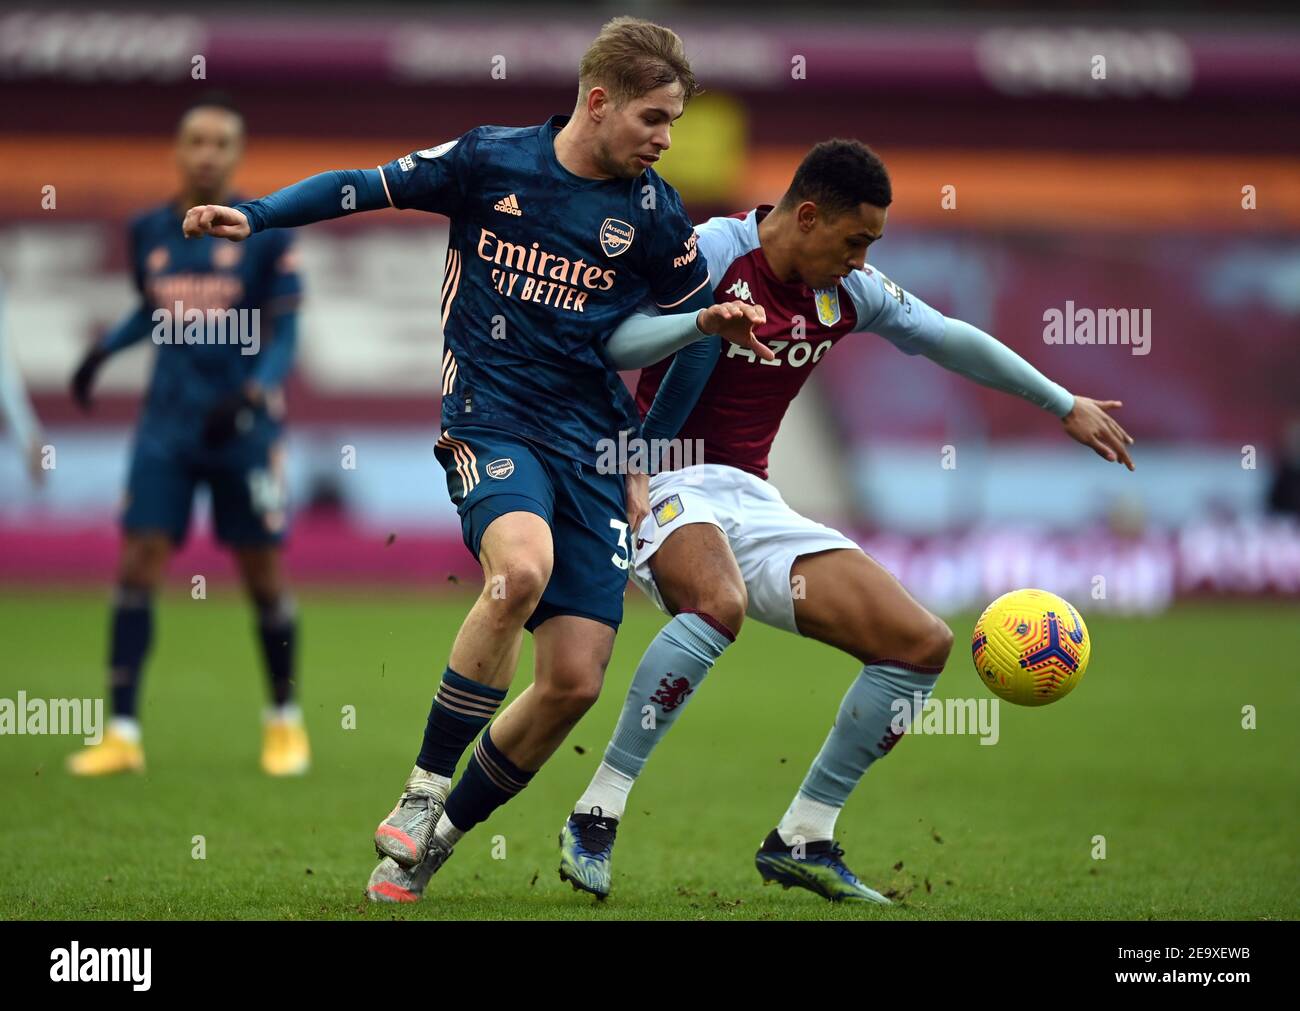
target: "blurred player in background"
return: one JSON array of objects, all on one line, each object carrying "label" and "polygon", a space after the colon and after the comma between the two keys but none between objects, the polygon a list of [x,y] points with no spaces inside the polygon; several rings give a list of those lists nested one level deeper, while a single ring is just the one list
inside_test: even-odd
[{"label": "blurred player in background", "polygon": [[29,399],[16,361],[6,339],[5,320],[4,285],[0,280],[0,413],[5,419],[6,428],[22,453],[26,469],[33,484],[39,486],[43,484],[46,476],[43,462],[44,437]]},{"label": "blurred player in background", "polygon": [[[282,446],[283,384],[293,364],[301,287],[287,233],[262,235],[242,247],[211,239],[187,243],[181,226],[186,207],[230,199],[230,181],[244,149],[244,125],[241,115],[226,100],[214,98],[193,105],[179,121],[176,151],[181,190],[172,200],[135,218],[129,229],[129,257],[140,304],[88,351],[71,380],[72,395],[87,410],[96,373],[112,354],[152,336],[159,348],[136,434],[122,521],[124,540],[112,617],[109,677],[113,718],[102,741],[69,757],[68,767],[77,776],[143,770],[144,762],[138,707],[139,678],[153,638],[152,602],[171,555],[187,538],[195,490],[201,484],[209,486],[216,538],[232,551],[257,616],[258,636],[270,685],[271,706],[264,715],[262,770],[271,775],[298,775],[309,768],[309,746],[293,684],[298,621],[282,573],[281,546],[286,520]],[[218,334],[211,320],[231,309],[252,325],[235,341],[236,315]],[[204,312],[208,326],[179,335],[186,313]],[[176,333],[157,330],[170,316]]]},{"label": "blurred player in background", "polygon": [[[463,835],[524,788],[598,696],[621,617],[630,556],[629,534],[646,514],[648,477],[629,466],[601,467],[602,444],[642,433],[642,419],[615,369],[641,367],[682,349],[644,421],[645,438],[670,436],[685,418],[717,358],[717,332],[769,357],[751,336],[754,307],[714,306],[706,267],[697,254],[693,227],[675,191],[652,170],[696,86],[680,40],[672,31],[632,17],[609,22],[582,60],[575,112],[529,128],[476,127],[459,138],[407,155],[376,169],[322,173],[250,204],[191,207],[185,232],[240,240],[264,231],[390,207],[441,213],[451,220],[443,289],[442,432],[436,451],[461,518],[464,543],[484,568],[484,589],[458,632],[429,714],[421,749],[396,806],[375,831],[379,860],[366,889],[372,901],[416,901]],[[635,335],[625,341],[614,329],[646,300],[673,313],[648,358]],[[512,681],[525,628],[535,636],[534,682],[493,722]],[[452,789],[456,762],[477,737],[466,771]]]},{"label": "blurred player in background", "polygon": [[[898,741],[895,700],[928,699],[954,638],[944,622],[914,600],[894,577],[843,534],[795,513],[766,480],[769,451],[785,412],[814,368],[840,340],[865,330],[987,386],[1019,396],[1061,418],[1065,433],[1105,458],[1133,468],[1126,446],[1133,441],[1107,413],[1121,404],[1072,395],[989,335],[962,321],[945,317],[866,264],[868,247],[882,237],[892,193],[885,167],[874,153],[855,140],[820,143],[805,157],[781,203],[707,221],[697,231],[716,297],[761,303],[767,319],[755,332],[777,355],[764,362],[742,347],[728,348],[678,436],[703,442],[705,463],[660,473],[651,480],[651,512],[638,532],[632,578],[671,619],[649,646],[638,667],[604,760],[561,832],[561,878],[602,898],[609,893],[612,847],[629,791],[651,753],[749,615],[765,624],[835,646],[863,665],[840,706],[833,728],[788,810],[762,844],[755,861],[764,880],[806,888],[829,899],[889,902],[850,872],[833,834],[838,813],[867,768]],[[639,406],[652,398],[669,362],[643,370],[638,387]]]}]

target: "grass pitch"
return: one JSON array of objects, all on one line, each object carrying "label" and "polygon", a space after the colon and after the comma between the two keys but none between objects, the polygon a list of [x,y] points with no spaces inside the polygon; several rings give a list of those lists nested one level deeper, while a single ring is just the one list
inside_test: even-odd
[{"label": "grass pitch", "polygon": [[[469,597],[305,593],[300,597],[302,697],[314,749],[314,770],[302,780],[271,781],[257,770],[264,685],[249,614],[232,589],[198,602],[178,593],[161,598],[143,691],[147,775],[88,781],[70,778],[61,765],[79,738],[0,736],[0,918],[567,919],[1297,918],[1300,913],[1300,747],[1300,617],[1293,605],[1189,605],[1157,618],[1086,616],[1094,644],[1090,669],[1071,697],[1041,710],[1001,706],[999,743],[982,747],[977,736],[909,736],[869,771],[838,823],[850,864],[867,883],[898,896],[895,908],[834,907],[806,892],[761,886],[752,853],[783,811],[822,741],[857,665],[830,649],[750,622],[652,759],[619,829],[612,898],[600,904],[557,880],[557,830],[595,768],[615,722],[632,669],[663,619],[633,592],[602,698],[526,791],[467,836],[417,907],[370,906],[361,892],[374,861],[370,833],[394,801],[417,752],[432,692]],[[0,592],[1,697],[103,696],[108,592],[27,592]],[[958,644],[935,697],[983,696],[965,645],[973,616],[956,616]],[[528,682],[532,659],[526,646],[516,692]],[[1255,706],[1257,730],[1242,729],[1243,706]],[[355,706],[356,729],[342,729],[344,706]],[[204,837],[206,858],[194,859],[194,836]],[[1105,837],[1105,859],[1093,859],[1096,836]]]}]

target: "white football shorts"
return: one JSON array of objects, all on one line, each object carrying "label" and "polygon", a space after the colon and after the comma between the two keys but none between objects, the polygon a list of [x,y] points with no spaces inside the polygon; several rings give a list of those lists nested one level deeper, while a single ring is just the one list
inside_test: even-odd
[{"label": "white football shorts", "polygon": [[645,519],[636,539],[631,578],[664,613],[668,613],[652,577],[649,560],[674,530],[692,523],[712,523],[723,532],[737,561],[748,593],[748,616],[774,627],[798,634],[795,621],[791,569],[796,559],[803,555],[838,548],[860,550],[858,545],[840,532],[802,516],[787,505],[774,485],[732,466],[703,464],[654,475],[649,486],[650,515]]}]

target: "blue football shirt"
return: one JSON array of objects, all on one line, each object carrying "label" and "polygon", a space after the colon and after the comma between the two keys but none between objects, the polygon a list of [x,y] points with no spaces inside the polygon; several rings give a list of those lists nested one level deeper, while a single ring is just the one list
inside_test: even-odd
[{"label": "blue football shirt", "polygon": [[[234,322],[223,332],[205,324],[201,341],[171,340],[181,334],[157,331],[157,318],[151,336],[158,347],[141,423],[141,433],[168,440],[199,441],[201,421],[216,403],[245,387],[272,339],[272,320],[277,313],[296,310],[302,291],[289,232],[273,231],[255,235],[240,244],[209,236],[187,240],[182,233],[183,216],[172,201],[133,218],[129,232],[129,256],[134,282],[149,313],[164,308],[181,323],[187,310],[244,312],[244,345],[237,342]],[[223,334],[227,343],[210,342]],[[256,344],[252,339],[256,322]]]},{"label": "blue football shirt", "polygon": [[391,205],[445,214],[452,222],[443,288],[442,429],[460,422],[486,424],[509,430],[583,462],[595,463],[601,440],[641,426],[634,402],[605,355],[604,343],[619,323],[647,300],[668,311],[708,286],[708,268],[698,253],[693,225],[674,190],[651,169],[632,179],[595,180],[572,175],[556,159],[553,138],[569,117],[557,115],[538,127],[476,127],[455,140],[407,155],[380,167]]}]

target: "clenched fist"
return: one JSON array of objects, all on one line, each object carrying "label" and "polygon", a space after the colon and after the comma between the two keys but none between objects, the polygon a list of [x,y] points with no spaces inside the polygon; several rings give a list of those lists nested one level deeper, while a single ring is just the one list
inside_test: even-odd
[{"label": "clenched fist", "polygon": [[251,228],[244,214],[234,208],[220,205],[201,205],[190,208],[187,212],[183,224],[183,233],[187,239],[207,235],[239,242],[251,236]]}]

